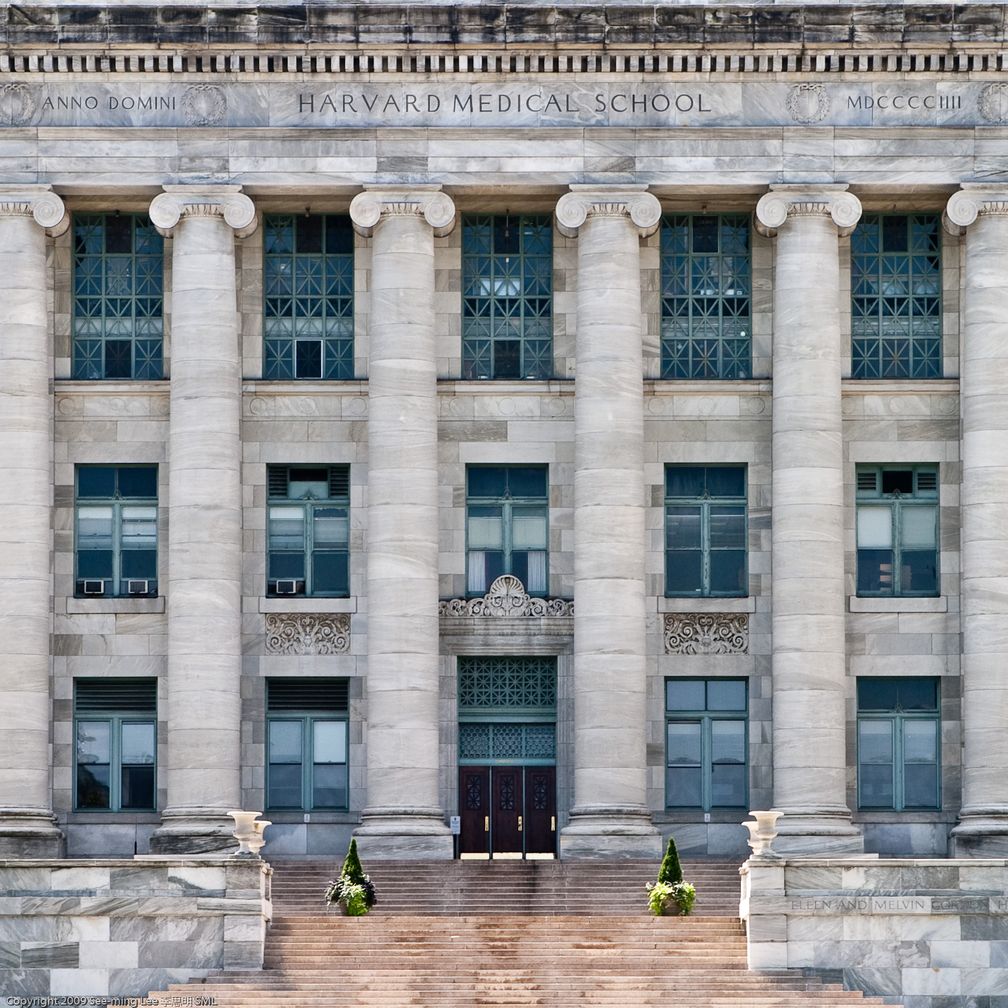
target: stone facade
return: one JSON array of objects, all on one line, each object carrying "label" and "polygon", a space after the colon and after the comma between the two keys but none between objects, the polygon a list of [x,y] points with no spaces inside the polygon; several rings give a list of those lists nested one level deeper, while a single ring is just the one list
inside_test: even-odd
[{"label": "stone facade", "polygon": [[[0,851],[10,856],[115,856],[219,850],[228,844],[227,809],[267,807],[267,683],[346,681],[346,802],[272,810],[267,855],[339,852],[355,830],[370,855],[450,856],[448,818],[459,810],[459,659],[555,658],[556,849],[563,857],[654,854],[671,831],[688,854],[742,854],[744,806],[678,807],[667,799],[666,684],[680,680],[745,680],[745,806],[784,810],[779,847],[789,853],[1002,854],[1008,835],[1003,644],[1004,406],[997,370],[1003,350],[1008,146],[1003,5],[789,6],[599,7],[573,3],[553,9],[466,7],[302,7],[299,29],[270,7],[172,10],[138,4],[150,23],[120,23],[118,7],[10,7],[0,50],[0,287],[10,308],[0,320],[0,720]],[[101,213],[147,214],[164,236],[163,380],[74,378],[74,220]],[[750,370],[740,379],[663,378],[661,216],[724,214],[751,221]],[[940,364],[934,377],[852,378],[852,232],[866,214],[945,215],[940,241]],[[551,373],[539,378],[464,379],[463,222],[472,214],[552,218]],[[335,214],[353,221],[352,377],[279,381],[264,372],[266,217]],[[930,809],[859,808],[857,682],[924,677],[940,681],[940,796]],[[858,467],[937,465],[940,587],[934,597],[865,596],[858,591]],[[84,810],[75,799],[75,684],[85,680],[156,680],[156,790],[152,811]],[[100,599],[78,591],[76,477],[85,466],[157,465],[157,595]],[[738,598],[666,595],[666,466],[745,466],[747,583]],[[348,593],[339,597],[275,596],[267,590],[269,479],[278,466],[335,466],[348,471]],[[467,473],[475,466],[548,467],[548,585],[468,589]]]}]

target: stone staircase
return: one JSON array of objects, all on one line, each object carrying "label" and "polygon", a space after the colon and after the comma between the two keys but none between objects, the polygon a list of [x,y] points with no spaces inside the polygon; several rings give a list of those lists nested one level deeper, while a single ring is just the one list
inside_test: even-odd
[{"label": "stone staircase", "polygon": [[699,896],[693,917],[652,919],[646,912],[644,882],[654,880],[655,863],[457,862],[434,864],[383,862],[366,865],[377,887],[379,905],[365,918],[346,918],[323,906],[324,883],[339,869],[339,861],[275,861],[273,891],[274,922],[267,936],[265,970],[255,973],[223,973],[159,992],[163,998],[213,998],[217,1008],[305,1008],[323,1006],[470,1008],[477,1006],[597,1006],[607,1008],[677,1004],[718,1008],[795,1008],[884,1003],[801,972],[752,973],[747,970],[744,933],[737,917],[738,876],[735,864],[684,863],[684,875],[697,885]]}]

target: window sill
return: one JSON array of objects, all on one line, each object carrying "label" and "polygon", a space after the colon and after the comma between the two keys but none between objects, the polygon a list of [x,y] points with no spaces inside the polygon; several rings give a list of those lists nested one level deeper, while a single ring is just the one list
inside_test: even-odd
[{"label": "window sill", "polygon": [[848,601],[848,610],[852,613],[943,613],[948,612],[948,596],[936,597],[865,597],[849,596]]},{"label": "window sill", "polygon": [[66,602],[66,615],[84,614],[158,614],[166,612],[166,600],[164,596],[152,598],[81,598],[67,597]]},{"label": "window sill", "polygon": [[259,597],[258,612],[262,614],[282,613],[357,613],[357,600],[355,596],[338,598],[291,596],[281,597]]},{"label": "window sill", "polygon": [[755,596],[743,597],[668,597],[658,596],[657,601],[657,611],[661,613],[751,613],[755,612]]}]

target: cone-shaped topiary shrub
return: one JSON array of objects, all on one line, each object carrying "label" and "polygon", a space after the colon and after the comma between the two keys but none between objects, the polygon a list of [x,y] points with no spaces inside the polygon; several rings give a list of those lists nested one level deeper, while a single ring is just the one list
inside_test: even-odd
[{"label": "cone-shaped topiary shrub", "polygon": [[673,885],[683,881],[683,875],[674,839],[670,836],[665,854],[663,858],[657,878],[657,882],[663,882]]},{"label": "cone-shaped topiary shrub", "polygon": [[326,904],[338,903],[348,916],[363,916],[377,903],[375,888],[368,875],[364,873],[357,851],[356,839],[352,838],[338,878],[326,884]]},{"label": "cone-shaped topiary shrub", "polygon": [[364,873],[359,859],[355,837],[351,838],[348,851],[342,866],[341,875],[348,877],[354,882],[359,883],[364,879]]}]

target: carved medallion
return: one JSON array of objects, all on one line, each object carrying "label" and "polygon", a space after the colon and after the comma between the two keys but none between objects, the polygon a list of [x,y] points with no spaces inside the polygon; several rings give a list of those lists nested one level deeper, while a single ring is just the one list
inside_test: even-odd
[{"label": "carved medallion", "polygon": [[1008,123],[1008,84],[1001,82],[989,84],[982,90],[978,99],[978,109],[981,116],[986,122],[994,124],[1003,124]]},{"label": "carved medallion", "polygon": [[830,101],[825,89],[824,85],[816,83],[801,83],[792,87],[786,100],[786,109],[794,121],[803,124],[811,124],[821,122],[830,111]]},{"label": "carved medallion", "polygon": [[350,647],[350,614],[266,614],[266,649],[268,653],[300,656],[313,655],[334,655],[348,652]]},{"label": "carved medallion", "polygon": [[187,124],[191,126],[212,126],[220,124],[224,118],[227,107],[225,94],[222,88],[216,86],[203,84],[187,87],[182,100],[182,110]]},{"label": "carved medallion", "polygon": [[0,86],[0,122],[13,126],[20,126],[29,124],[35,111],[35,101],[28,87],[17,83]]},{"label": "carved medallion", "polygon": [[747,654],[749,646],[749,623],[748,614],[704,613],[678,613],[665,615],[664,636],[665,652],[669,654],[692,655]]},{"label": "carved medallion", "polygon": [[484,597],[473,599],[454,599],[441,602],[439,608],[439,616],[493,616],[516,617],[573,616],[573,602],[561,599],[530,598],[520,579],[513,575],[503,575],[495,580]]}]

